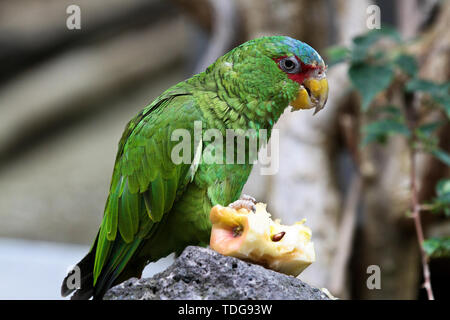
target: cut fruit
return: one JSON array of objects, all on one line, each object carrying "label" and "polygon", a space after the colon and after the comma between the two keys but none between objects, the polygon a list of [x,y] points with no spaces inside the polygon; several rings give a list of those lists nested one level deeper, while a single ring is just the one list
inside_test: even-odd
[{"label": "cut fruit", "polygon": [[305,219],[290,226],[281,225],[279,220],[273,221],[270,214],[266,210],[266,204],[257,203],[255,212],[242,208],[237,210],[233,208],[217,205],[212,208],[210,214],[210,219],[212,223],[212,228],[210,242],[210,247],[219,253],[262,265],[267,268],[290,275],[297,276],[315,260],[314,246],[311,240],[311,230],[304,225]]}]

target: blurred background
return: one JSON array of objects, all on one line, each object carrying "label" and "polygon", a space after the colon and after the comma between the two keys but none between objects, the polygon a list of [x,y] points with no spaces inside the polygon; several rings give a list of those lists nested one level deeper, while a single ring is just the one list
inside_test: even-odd
[{"label": "blurred background", "polygon": [[[334,45],[349,45],[353,37],[367,31],[367,8],[374,3],[381,8],[381,22],[396,27],[405,39],[419,38],[413,49],[418,60],[420,76],[438,81],[449,81],[450,10],[449,1],[427,0],[370,1],[366,0],[132,0],[2,0],[0,7],[0,299],[60,299],[59,288],[68,267],[80,260],[89,249],[99,227],[108,190],[119,139],[127,121],[167,88],[202,70],[219,56],[246,40],[264,35],[287,35],[308,43],[325,57],[325,49]],[[255,169],[244,191],[269,205],[267,210],[287,224],[305,218],[312,231],[318,260],[299,277],[314,286],[328,288],[334,295],[346,299],[412,299],[423,298],[420,256],[412,220],[405,215],[409,207],[409,162],[407,147],[402,139],[391,139],[385,147],[370,146],[360,153],[357,166],[354,161],[356,125],[366,117],[359,112],[359,101],[347,76],[348,65],[340,64],[329,68],[330,97],[326,109],[312,118],[309,111],[282,116],[277,126],[280,130],[280,169],[277,175],[263,177]],[[433,195],[436,180],[449,174],[449,168],[424,155],[418,163],[419,197],[426,199]],[[448,296],[450,262],[447,257],[430,261],[433,288],[438,299]],[[450,234],[450,222],[434,217],[422,219],[427,236]],[[381,269],[381,290],[368,290],[366,283],[368,265],[378,265]],[[68,30],[66,23],[70,15],[66,10],[71,4],[81,8],[81,29]],[[162,270],[172,261],[170,257],[147,267],[144,277]],[[448,120],[440,131],[446,151],[450,150],[450,127]]]}]

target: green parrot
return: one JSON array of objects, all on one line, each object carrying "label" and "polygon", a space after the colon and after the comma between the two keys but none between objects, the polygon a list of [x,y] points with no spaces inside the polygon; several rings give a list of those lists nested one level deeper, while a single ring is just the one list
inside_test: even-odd
[{"label": "green parrot", "polygon": [[[119,143],[110,189],[99,231],[89,252],[77,265],[80,275],[80,288],[73,288],[68,282],[75,269],[70,272],[63,281],[61,292],[64,297],[74,292],[72,299],[101,299],[109,288],[132,277],[140,277],[143,269],[150,262],[155,261],[173,252],[180,254],[187,245],[209,245],[211,224],[209,214],[212,207],[217,204],[225,206],[231,204],[245,206],[254,200],[250,197],[239,199],[254,163],[247,156],[244,163],[202,161],[207,149],[213,145],[205,139],[195,139],[195,125],[200,123],[201,130],[216,129],[225,136],[227,130],[252,130],[257,133],[264,128],[269,136],[273,126],[289,104],[294,110],[314,108],[318,111],[324,107],[328,94],[325,63],[318,53],[307,44],[286,36],[273,36],[254,39],[242,44],[219,58],[203,72],[171,87],[135,116],[127,125]],[[174,132],[187,132],[189,148],[182,149],[183,158],[191,161],[173,161],[173,150],[180,142],[172,137]],[[216,147],[215,152],[221,151]]]}]

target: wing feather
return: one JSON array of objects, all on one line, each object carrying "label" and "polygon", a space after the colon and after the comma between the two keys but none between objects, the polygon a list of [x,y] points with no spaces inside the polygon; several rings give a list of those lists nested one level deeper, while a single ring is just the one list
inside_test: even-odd
[{"label": "wing feather", "polygon": [[[109,195],[107,202],[103,220],[100,228],[96,252],[94,268],[94,285],[100,276],[109,277],[123,269],[135,250],[139,247],[140,241],[150,236],[165,213],[169,212],[173,204],[193,175],[192,169],[189,164],[183,164],[175,165],[170,159],[170,151],[175,143],[170,140],[169,133],[176,128],[188,129],[192,133],[194,120],[199,117],[195,109],[192,95],[177,93],[159,99],[140,113],[128,124],[120,142]],[[112,279],[101,279],[100,284],[110,283]],[[179,112],[186,112],[187,117],[179,117]],[[181,120],[187,121],[182,124]]]}]

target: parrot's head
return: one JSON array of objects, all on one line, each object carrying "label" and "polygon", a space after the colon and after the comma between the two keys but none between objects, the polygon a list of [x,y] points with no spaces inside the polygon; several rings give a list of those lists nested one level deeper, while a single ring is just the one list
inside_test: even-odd
[{"label": "parrot's head", "polygon": [[219,59],[209,67],[209,72],[213,69],[219,70],[220,76],[224,87],[230,91],[242,91],[260,100],[275,102],[275,107],[285,108],[288,104],[295,110],[315,108],[314,114],[324,108],[328,95],[328,84],[326,76],[327,67],[319,54],[308,44],[286,36],[271,36],[251,40],[237,47]]},{"label": "parrot's head", "polygon": [[307,44],[297,40],[287,37],[283,37],[281,43],[286,45],[280,47],[284,48],[280,51],[275,50],[275,55],[271,58],[276,63],[278,68],[283,74],[283,76],[299,85],[296,98],[289,103],[295,110],[315,108],[314,114],[323,109],[327,101],[328,95],[328,82],[326,76],[327,67],[319,54],[311,47]]}]

